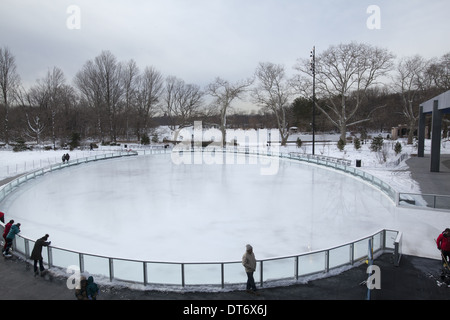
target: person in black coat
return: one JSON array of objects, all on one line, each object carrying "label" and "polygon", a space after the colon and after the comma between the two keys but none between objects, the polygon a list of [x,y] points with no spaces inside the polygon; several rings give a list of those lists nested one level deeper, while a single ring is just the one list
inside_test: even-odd
[{"label": "person in black coat", "polygon": [[51,243],[51,241],[47,241],[49,237],[48,233],[46,235],[36,241],[34,246],[30,257],[34,262],[34,267],[35,277],[38,273],[37,264],[39,261],[39,269],[41,273],[42,276],[45,269],[43,265],[42,248],[44,246],[49,246]]}]

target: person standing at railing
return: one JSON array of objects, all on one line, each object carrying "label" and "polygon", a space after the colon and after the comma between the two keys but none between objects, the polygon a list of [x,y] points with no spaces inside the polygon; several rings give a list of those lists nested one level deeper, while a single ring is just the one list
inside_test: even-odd
[{"label": "person standing at railing", "polygon": [[15,237],[19,232],[20,234],[20,223],[19,223],[12,225],[11,228],[6,237],[6,246],[3,252],[3,255],[6,257],[11,257],[11,255],[9,252],[9,251],[12,246],[13,241]]},{"label": "person standing at railing", "polygon": [[248,293],[249,292],[255,293],[256,291],[256,287],[253,275],[256,269],[256,260],[255,255],[254,255],[252,246],[250,244],[246,244],[246,251],[243,256],[242,259],[242,263],[245,269],[247,276],[247,283],[246,287]]},{"label": "person standing at railing", "polygon": [[4,242],[4,249],[2,249],[2,251],[3,253],[6,247],[6,238],[11,228],[14,223],[14,220],[10,220],[5,226],[3,234]]},{"label": "person standing at railing", "polygon": [[436,241],[437,244],[437,248],[441,251],[442,255],[442,261],[444,265],[444,269],[448,264],[449,262],[450,252],[450,228],[446,228],[438,237]]},{"label": "person standing at railing", "polygon": [[30,258],[32,259],[30,260],[34,260],[34,273],[36,277],[38,274],[38,270],[37,265],[39,261],[39,270],[41,274],[42,277],[44,274],[45,269],[43,265],[42,248],[44,246],[49,246],[51,243],[51,241],[47,241],[49,237],[48,233],[46,235],[36,241],[33,248]]}]

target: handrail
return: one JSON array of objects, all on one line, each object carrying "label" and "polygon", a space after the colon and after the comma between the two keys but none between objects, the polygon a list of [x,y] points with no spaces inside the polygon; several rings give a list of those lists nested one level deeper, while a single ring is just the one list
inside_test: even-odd
[{"label": "handrail", "polygon": [[23,183],[35,178],[46,173],[72,166],[93,161],[103,160],[121,157],[128,156],[136,156],[139,154],[135,151],[130,150],[126,151],[119,151],[114,153],[97,154],[93,156],[81,158],[74,159],[69,161],[65,163],[61,163],[55,164],[29,172],[23,174],[14,179],[0,187],[0,202],[12,191],[14,187],[17,187]]},{"label": "handrail", "polygon": [[[260,276],[259,285],[263,287],[264,283],[275,282],[282,280],[298,281],[302,277],[325,275],[333,270],[350,266],[361,263],[367,259],[368,251],[363,248],[359,254],[355,254],[355,246],[359,245],[365,249],[369,240],[372,246],[372,252],[379,254],[387,252],[397,253],[401,251],[401,233],[394,230],[383,229],[371,235],[343,244],[334,247],[298,254],[262,259],[258,259]],[[86,271],[85,263],[88,258],[96,258],[104,260],[107,265],[106,271],[96,276],[108,278],[110,282],[115,281],[121,281],[127,283],[139,283],[145,286],[150,284],[157,285],[163,285],[166,289],[172,287],[186,287],[187,272],[185,267],[190,265],[198,267],[204,265],[220,266],[220,271],[216,275],[216,279],[194,284],[193,286],[206,286],[210,287],[212,283],[220,284],[222,290],[226,285],[231,286],[241,283],[240,281],[230,282],[225,281],[226,276],[242,279],[239,275],[241,270],[232,272],[232,276],[225,272],[225,265],[237,264],[241,267],[241,261],[193,261],[189,262],[137,260],[83,253],[54,246],[48,246],[44,260],[48,264],[49,268],[66,270],[69,265],[60,265],[65,260],[55,256],[57,251],[73,254],[78,263],[75,267],[82,273]],[[149,265],[171,265],[178,266],[181,280],[177,283],[152,282],[148,281],[148,271]],[[280,267],[283,268],[282,263],[289,263],[289,260],[293,260],[290,270],[294,272],[275,278],[265,277],[267,263],[281,261]],[[125,262],[131,270],[132,264],[139,263],[142,268],[142,273],[138,280],[131,280],[136,274],[128,274],[128,280],[124,272],[121,277],[116,277],[113,267],[120,262]],[[30,259],[30,248],[35,241],[19,234],[14,241],[15,254],[20,253],[26,260]],[[312,271],[300,272],[307,263],[302,263],[298,261],[304,257],[306,261],[315,256],[319,256],[319,260],[316,265],[312,266]],[[335,250],[342,256],[341,249],[348,249],[347,257],[341,262],[342,257],[332,257]],[[0,222],[0,228],[5,227]],[[388,239],[394,240],[389,244]]]}]

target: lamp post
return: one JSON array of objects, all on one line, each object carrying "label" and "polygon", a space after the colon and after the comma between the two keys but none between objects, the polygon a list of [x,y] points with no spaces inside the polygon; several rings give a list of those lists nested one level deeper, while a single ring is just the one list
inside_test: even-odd
[{"label": "lamp post", "polygon": [[310,55],[310,70],[312,74],[313,78],[313,89],[312,106],[313,104],[312,111],[312,132],[313,136],[312,141],[312,155],[315,155],[315,47],[314,45]]}]

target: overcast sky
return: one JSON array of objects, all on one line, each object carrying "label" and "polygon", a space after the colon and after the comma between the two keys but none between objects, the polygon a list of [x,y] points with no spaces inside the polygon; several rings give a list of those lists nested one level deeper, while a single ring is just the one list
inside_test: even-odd
[{"label": "overcast sky", "polygon": [[[141,69],[147,66],[153,66],[165,75],[174,75],[189,83],[194,83],[203,87],[217,77],[221,77],[232,82],[252,76],[259,62],[271,62],[284,65],[289,72],[294,72],[292,68],[298,58],[308,58],[312,47],[319,53],[332,45],[354,41],[368,43],[389,49],[399,57],[420,54],[426,58],[439,57],[450,51],[450,0],[238,0],[40,0],[0,0],[0,46],[9,48],[14,55],[23,84],[28,86],[46,75],[47,70],[56,66],[63,70],[68,83],[72,84],[73,77],[86,61],[95,58],[104,50],[109,50],[121,61],[135,60]],[[373,11],[367,12],[371,4],[379,7],[379,20]],[[369,24],[378,28],[372,29],[366,25],[369,19]]]}]

